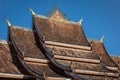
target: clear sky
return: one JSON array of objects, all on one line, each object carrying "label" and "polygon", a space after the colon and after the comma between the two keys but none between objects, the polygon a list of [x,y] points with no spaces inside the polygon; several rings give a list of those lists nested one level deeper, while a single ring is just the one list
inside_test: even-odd
[{"label": "clear sky", "polygon": [[7,39],[7,26],[5,22],[4,21],[5,16],[12,24],[16,26],[20,26],[28,28],[31,28],[31,21],[32,17],[30,11],[29,13],[28,8],[32,8],[35,12],[35,13],[43,15],[48,15],[51,10],[54,6],[58,5],[58,6],[64,15],[65,14],[68,19],[75,22],[79,21],[80,18],[83,18],[83,27],[86,37],[99,40],[102,35],[104,35],[105,39],[104,40],[104,44],[109,54],[113,55],[117,55],[120,56],[120,34],[120,0],[0,0],[0,39],[5,40]]}]

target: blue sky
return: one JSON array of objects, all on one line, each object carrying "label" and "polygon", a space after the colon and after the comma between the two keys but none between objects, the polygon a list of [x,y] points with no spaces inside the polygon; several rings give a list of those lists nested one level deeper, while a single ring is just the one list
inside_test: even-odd
[{"label": "blue sky", "polygon": [[83,27],[85,34],[87,37],[88,38],[97,39],[98,41],[103,34],[105,38],[104,40],[104,44],[109,54],[114,55],[119,55],[120,57],[120,42],[119,44],[120,39],[119,34],[120,36],[120,0],[0,0],[0,39],[5,40],[7,39],[7,26],[4,20],[5,17],[14,25],[29,28],[31,28],[31,18],[32,20],[31,14],[28,10],[28,8],[32,8],[35,12],[35,13],[43,15],[48,15],[48,14],[55,5],[59,5],[58,6],[64,15],[65,14],[68,19],[75,22],[79,21],[80,18],[83,18]]}]

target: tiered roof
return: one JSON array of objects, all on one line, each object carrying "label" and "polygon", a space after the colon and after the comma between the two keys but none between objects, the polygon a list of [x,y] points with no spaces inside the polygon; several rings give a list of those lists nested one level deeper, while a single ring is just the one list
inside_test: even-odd
[{"label": "tiered roof", "polygon": [[[25,76],[20,78],[24,80],[24,77],[31,80],[35,79],[42,80],[97,80],[102,80],[106,79],[110,80],[111,79],[118,80],[119,76],[118,67],[116,63],[111,58],[106,51],[102,42],[91,40],[89,43],[88,41],[84,34],[81,24],[81,19],[79,23],[77,22],[73,22],[69,21],[63,17],[59,10],[55,10],[53,14],[51,16],[47,17],[38,15],[34,13],[32,9],[29,9],[31,10],[33,19],[32,20],[32,29],[25,29],[14,26],[13,26],[6,20],[8,23],[9,28],[8,35],[8,44],[3,44],[3,42],[0,46],[0,51],[2,52],[0,56],[5,56],[3,55],[8,54],[10,55],[4,59],[5,58],[3,57],[0,63],[1,64],[2,64],[0,73],[1,72],[5,75],[8,73],[14,73],[14,76],[8,77],[7,76],[3,77],[0,74],[0,78],[15,79],[16,79],[15,75],[18,74]],[[10,72],[5,72],[4,68],[5,69],[7,70],[8,68],[12,71]],[[9,64],[11,65],[10,67],[5,67]],[[13,62],[15,63],[9,63],[14,59]],[[9,59],[8,62],[5,59]],[[5,66],[3,65],[6,64]]]}]

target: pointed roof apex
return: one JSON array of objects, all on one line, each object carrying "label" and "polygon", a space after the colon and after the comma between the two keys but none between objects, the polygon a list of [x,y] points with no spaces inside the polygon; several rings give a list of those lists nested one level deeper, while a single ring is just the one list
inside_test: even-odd
[{"label": "pointed roof apex", "polygon": [[102,36],[99,41],[102,42],[103,42],[104,38],[104,36]]},{"label": "pointed roof apex", "polygon": [[82,25],[83,19],[84,18],[80,19],[78,23],[81,25]]},{"label": "pointed roof apex", "polygon": [[29,11],[33,14],[31,15],[35,15],[35,12],[31,9],[33,8],[29,8]]},{"label": "pointed roof apex", "polygon": [[11,24],[6,18],[5,18],[4,20],[10,28]]},{"label": "pointed roof apex", "polygon": [[65,21],[65,19],[63,15],[57,6],[55,7],[54,7],[52,11],[50,13],[49,18],[61,21]]}]

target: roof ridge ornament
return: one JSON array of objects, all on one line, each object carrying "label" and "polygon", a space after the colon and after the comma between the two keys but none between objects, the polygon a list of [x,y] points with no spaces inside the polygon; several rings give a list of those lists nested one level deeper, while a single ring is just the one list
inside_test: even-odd
[{"label": "roof ridge ornament", "polygon": [[46,68],[44,68],[42,74],[45,79],[46,76]]},{"label": "roof ridge ornament", "polygon": [[52,47],[52,53],[54,56],[55,52],[55,47]]},{"label": "roof ridge ornament", "polygon": [[33,14],[31,15],[35,15],[35,12],[31,9],[33,8],[29,8],[29,11]]},{"label": "roof ridge ornament", "polygon": [[8,22],[10,21],[5,18],[4,20],[10,28],[11,24],[12,23]]},{"label": "roof ridge ornament", "polygon": [[83,19],[84,18],[81,18],[78,23],[81,25],[82,25]]},{"label": "roof ridge ornament", "polygon": [[104,36],[102,36],[99,41],[102,42],[103,42],[104,38]]}]

